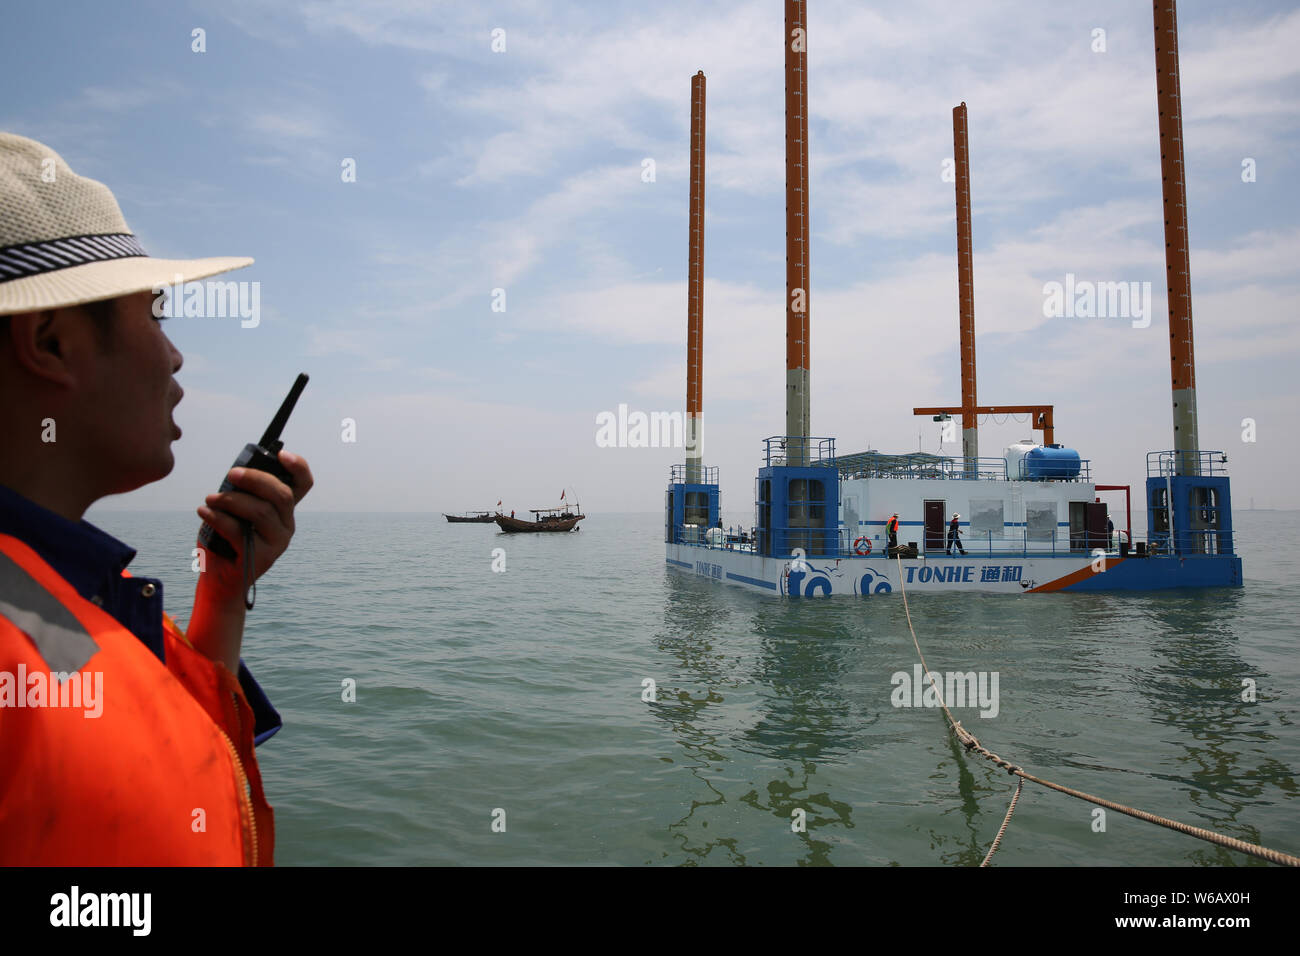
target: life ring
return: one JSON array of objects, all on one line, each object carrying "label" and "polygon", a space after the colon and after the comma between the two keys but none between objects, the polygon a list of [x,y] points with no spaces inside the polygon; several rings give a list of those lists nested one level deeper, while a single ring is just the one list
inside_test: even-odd
[{"label": "life ring", "polygon": [[[853,546],[855,553],[861,556],[865,556],[870,554],[872,550],[872,545],[869,538],[864,536],[858,538],[853,542]],[[860,546],[865,545],[865,550]]]}]

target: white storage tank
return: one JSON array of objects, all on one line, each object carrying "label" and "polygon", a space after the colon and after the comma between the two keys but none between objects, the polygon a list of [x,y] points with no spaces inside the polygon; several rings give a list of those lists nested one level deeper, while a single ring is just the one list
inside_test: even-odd
[{"label": "white storage tank", "polygon": [[1015,480],[1023,480],[1029,477],[1024,465],[1024,459],[1030,452],[1040,446],[1031,439],[1023,439],[1018,442],[1008,446],[1004,452],[1008,478]]}]

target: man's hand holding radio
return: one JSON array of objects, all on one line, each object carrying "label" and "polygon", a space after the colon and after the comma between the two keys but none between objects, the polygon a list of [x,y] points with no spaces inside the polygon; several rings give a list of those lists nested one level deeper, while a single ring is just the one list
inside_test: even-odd
[{"label": "man's hand holding radio", "polygon": [[245,523],[250,524],[253,532],[253,578],[259,577],[286,551],[295,530],[294,509],[313,486],[314,480],[306,459],[283,450],[278,455],[279,462],[293,477],[292,487],[268,472],[247,468],[232,468],[227,477],[237,490],[215,492],[205,497],[206,504],[197,509],[198,515],[235,549],[235,559],[228,560],[203,548],[202,563],[188,635],[192,644],[207,656],[225,664],[232,673],[237,673],[245,618]]}]

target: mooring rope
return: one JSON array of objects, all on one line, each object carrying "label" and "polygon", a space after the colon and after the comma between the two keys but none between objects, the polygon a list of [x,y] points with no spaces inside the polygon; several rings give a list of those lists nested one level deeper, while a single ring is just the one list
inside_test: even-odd
[{"label": "mooring rope", "polygon": [[1017,781],[1017,786],[1003,821],[987,854],[979,867],[987,867],[991,859],[998,848],[1002,838],[1008,826],[1023,787],[1023,779]]},{"label": "mooring rope", "polygon": [[1198,827],[1193,826],[1100,798],[1035,776],[984,747],[975,736],[954,718],[925,660],[911,620],[900,556],[896,555],[900,583],[908,626],[924,672],[936,693],[944,713],[958,739],[967,750],[982,756],[1021,779],[1002,825],[981,867],[987,865],[999,845],[1016,805],[1023,781],[1027,780],[1082,800],[1222,846],[1266,860],[1275,864],[1300,867],[1300,858]]}]

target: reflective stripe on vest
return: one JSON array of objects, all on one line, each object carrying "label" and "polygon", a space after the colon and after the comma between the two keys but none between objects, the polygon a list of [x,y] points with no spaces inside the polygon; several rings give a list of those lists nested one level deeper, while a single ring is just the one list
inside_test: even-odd
[{"label": "reflective stripe on vest", "polygon": [[0,535],[0,865],[235,865],[272,862],[273,825],[252,751],[251,715],[232,674],[186,645],[170,620],[165,622],[166,665],[117,621],[80,595],[29,547],[14,537]]},{"label": "reflective stripe on vest", "polygon": [[5,553],[0,550],[0,614],[29,636],[47,665],[53,671],[79,671],[99,648],[84,627],[57,599]]}]

